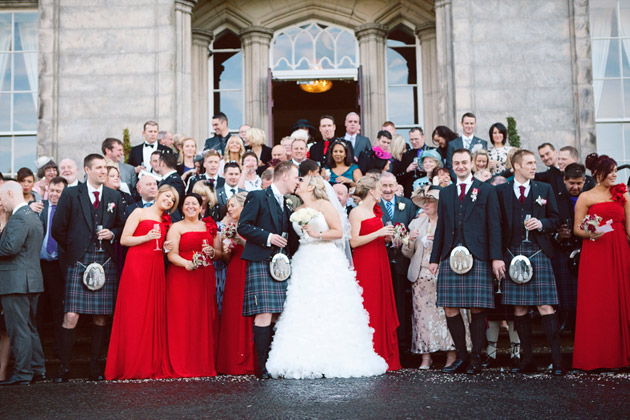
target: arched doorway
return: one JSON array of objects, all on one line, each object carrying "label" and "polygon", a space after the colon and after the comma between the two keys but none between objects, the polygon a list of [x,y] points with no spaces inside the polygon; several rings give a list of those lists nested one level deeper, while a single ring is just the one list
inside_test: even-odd
[{"label": "arched doorway", "polygon": [[[308,21],[281,29],[274,34],[270,49],[270,68],[268,84],[269,92],[269,108],[271,135],[277,144],[283,136],[290,135],[293,124],[299,119],[306,118],[317,128],[320,115],[331,115],[335,118],[338,136],[343,135],[345,114],[352,111],[361,114],[361,82],[358,43],[352,31],[342,27],[317,21]],[[308,87],[318,88],[318,81],[325,81],[329,88],[320,92],[308,92]]]}]

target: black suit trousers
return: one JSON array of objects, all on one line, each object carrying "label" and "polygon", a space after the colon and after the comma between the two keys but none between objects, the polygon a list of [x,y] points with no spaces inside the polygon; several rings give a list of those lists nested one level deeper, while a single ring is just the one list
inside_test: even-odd
[{"label": "black suit trousers", "polygon": [[59,354],[61,343],[62,326],[64,314],[64,308],[63,304],[65,295],[65,275],[62,274],[61,266],[59,261],[52,261],[40,260],[40,264],[44,283],[44,291],[39,300],[37,312],[37,325],[38,331],[43,331],[43,325],[45,321],[51,320],[54,330],[55,346],[55,352]]},{"label": "black suit trousers", "polygon": [[404,258],[400,249],[396,250],[388,248],[388,252],[390,260],[390,271],[392,279],[393,290],[399,323],[397,330],[398,344],[399,348],[403,350],[410,350],[411,346],[411,315],[412,311],[411,284],[408,280],[406,274],[399,274],[394,261],[398,262]]}]

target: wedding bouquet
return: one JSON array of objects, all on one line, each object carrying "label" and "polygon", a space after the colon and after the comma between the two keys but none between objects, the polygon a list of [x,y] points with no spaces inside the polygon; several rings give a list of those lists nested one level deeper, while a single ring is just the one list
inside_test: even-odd
[{"label": "wedding bouquet", "polygon": [[405,225],[401,223],[396,223],[394,226],[394,234],[392,237],[392,244],[397,247],[401,246],[401,244],[408,246],[409,244],[409,233]]},{"label": "wedding bouquet", "polygon": [[293,213],[290,217],[290,221],[297,223],[302,227],[306,225],[312,221],[312,220],[318,216],[318,212],[311,208],[305,207]]},{"label": "wedding bouquet", "polygon": [[595,233],[599,227],[602,220],[601,216],[593,215],[589,215],[587,214],[581,222],[579,227],[584,231],[591,233]]},{"label": "wedding bouquet", "polygon": [[236,245],[235,239],[237,235],[237,225],[233,223],[230,223],[222,230],[223,242],[224,245],[231,249]]},{"label": "wedding bouquet", "polygon": [[198,252],[194,252],[193,255],[192,261],[195,269],[202,267],[205,267],[210,265],[210,264],[204,254]]}]

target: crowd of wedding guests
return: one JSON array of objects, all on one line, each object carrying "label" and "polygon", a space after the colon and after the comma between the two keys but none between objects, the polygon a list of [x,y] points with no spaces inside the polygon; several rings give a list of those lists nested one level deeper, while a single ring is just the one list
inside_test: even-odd
[{"label": "crowd of wedding guests", "polygon": [[[90,379],[100,380],[258,374],[253,332],[256,328],[253,317],[242,316],[247,261],[241,258],[245,241],[236,230],[248,192],[272,187],[277,166],[292,161],[301,177],[320,176],[331,183],[353,226],[352,247],[382,240],[385,273],[396,316],[387,320],[370,320],[370,325],[383,322],[397,331],[386,343],[375,343],[375,350],[389,363],[389,370],[400,369],[399,354],[422,354],[420,369],[430,369],[435,352],[446,352],[445,372],[479,373],[482,368],[496,366],[499,331],[509,332],[511,368],[517,374],[537,371],[532,358],[531,322],[539,315],[552,352],[552,373],[562,375],[567,367],[560,352],[559,331],[570,331],[576,340],[572,366],[583,370],[624,368],[630,365],[630,252],[627,235],[630,230],[630,205],[624,185],[616,184],[616,162],[608,156],[589,155],[582,165],[575,147],[541,143],[536,152],[548,170],[536,173],[535,153],[510,146],[506,127],[498,121],[489,128],[488,141],[476,136],[476,116],[469,112],[462,116],[460,134],[445,125],[434,128],[428,141],[422,127],[409,129],[408,139],[398,134],[393,122],[386,122],[373,140],[361,135],[360,117],[352,111],[345,118],[345,134],[339,138],[333,116],[321,116],[318,128],[306,119],[298,120],[288,135],[269,148],[264,130],[244,125],[235,134],[229,132],[227,115],[220,113],[211,118],[215,134],[200,147],[197,139],[160,130],[157,122],[147,121],[143,127],[144,142],[132,148],[126,161],[122,142],[114,137],[103,140],[100,153],[89,153],[81,163],[86,179],[80,182],[78,163],[68,158],[57,163],[48,157],[37,158],[35,170],[19,168],[16,180],[4,179],[0,192],[0,294],[3,311],[2,337],[0,341],[0,379],[2,384],[27,384],[47,379],[38,331],[44,317],[51,319],[54,331],[54,355],[62,365],[53,382],[65,382],[70,378],[77,323],[81,315],[92,318]],[[528,257],[535,273],[528,284],[510,280],[512,253]],[[457,274],[448,259],[457,244],[468,248],[473,267],[470,273]],[[588,215],[600,215],[613,232],[590,229],[580,222]],[[359,236],[356,223],[378,216],[378,227],[369,235]],[[112,318],[106,367],[103,371],[101,360]],[[11,349],[15,359],[13,375],[7,371]],[[286,200],[299,205],[300,197],[289,193]],[[394,233],[403,225],[409,238]],[[366,267],[355,267],[359,281]],[[30,263],[39,257],[41,271]]]}]

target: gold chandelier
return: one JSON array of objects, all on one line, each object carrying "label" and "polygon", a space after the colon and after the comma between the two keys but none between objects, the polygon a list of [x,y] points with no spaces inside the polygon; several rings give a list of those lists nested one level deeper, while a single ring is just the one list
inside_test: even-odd
[{"label": "gold chandelier", "polygon": [[322,93],[327,91],[332,88],[333,84],[331,80],[325,80],[317,79],[319,80],[299,81],[297,82],[302,90],[308,93]]}]

